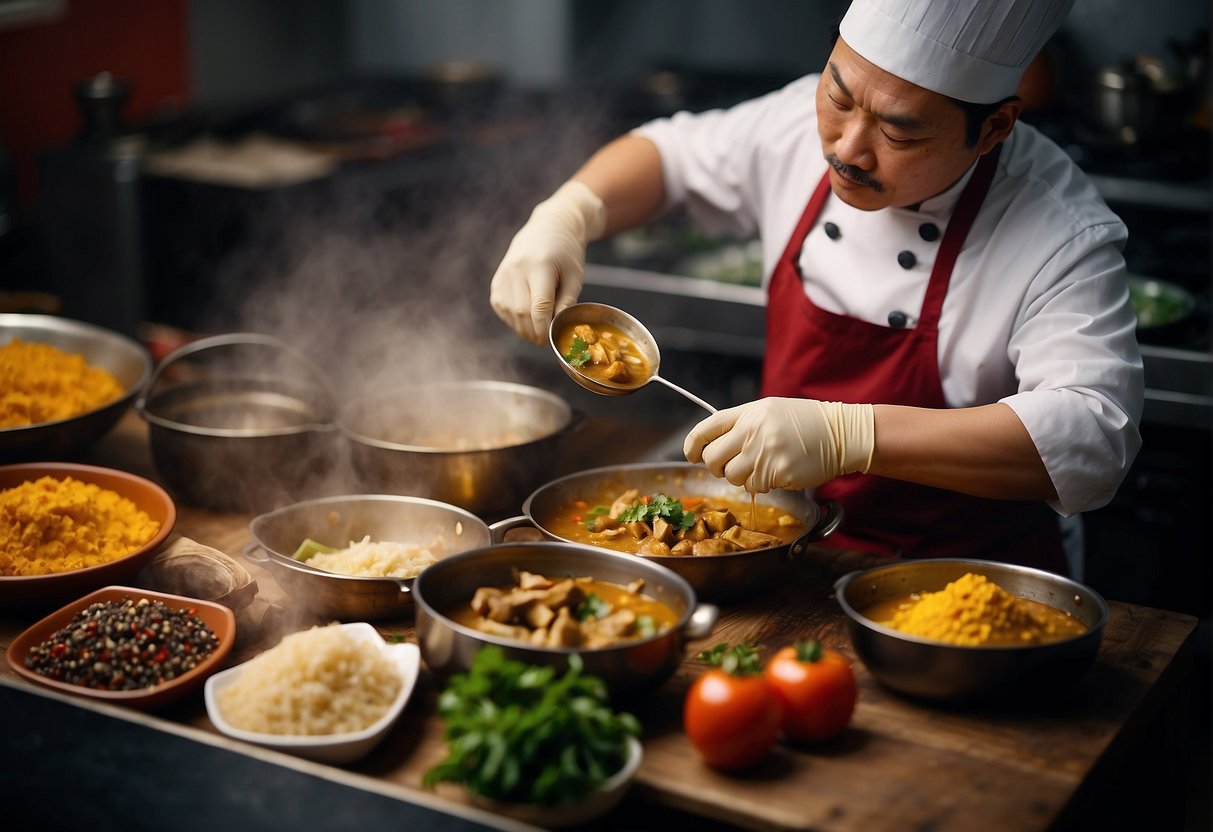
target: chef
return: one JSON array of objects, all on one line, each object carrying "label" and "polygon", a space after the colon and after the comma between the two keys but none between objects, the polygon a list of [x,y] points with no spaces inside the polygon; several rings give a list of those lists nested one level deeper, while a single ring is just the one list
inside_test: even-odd
[{"label": "chef", "polygon": [[734,108],[654,120],[605,146],[535,211],[511,243],[492,281],[489,300],[499,316],[524,337],[543,344],[552,315],[576,301],[583,285],[585,244],[680,207],[706,232],[761,237],[768,324],[761,398],[705,418],[685,437],[685,457],[746,490],[805,489],[842,502],[846,521],[830,544],[904,557],[976,556],[1066,572],[1058,520],[1108,504],[1140,447],[1143,374],[1122,254],[1127,230],[1061,148],[1018,118],[1023,104],[1015,93],[1023,71],[1066,16],[1073,0],[853,0],[822,71]]}]

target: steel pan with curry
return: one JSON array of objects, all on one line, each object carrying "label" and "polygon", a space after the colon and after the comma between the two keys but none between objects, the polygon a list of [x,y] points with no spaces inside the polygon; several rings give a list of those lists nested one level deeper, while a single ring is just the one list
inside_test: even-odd
[{"label": "steel pan with curry", "polygon": [[[524,501],[521,516],[501,521],[491,527],[498,538],[513,528],[533,526],[550,540],[595,545],[590,537],[567,531],[566,514],[579,503],[589,509],[632,488],[647,496],[661,494],[678,500],[718,499],[740,504],[736,512],[744,524],[752,500],[748,492],[714,476],[703,467],[686,463],[642,463],[603,467],[565,476],[541,486]],[[662,565],[684,578],[702,599],[717,602],[739,598],[772,586],[786,573],[790,563],[803,555],[810,544],[821,541],[838,528],[843,518],[842,506],[830,500],[814,501],[801,492],[776,491],[756,496],[759,509],[776,509],[796,522],[781,544],[713,555],[635,555]]]}]

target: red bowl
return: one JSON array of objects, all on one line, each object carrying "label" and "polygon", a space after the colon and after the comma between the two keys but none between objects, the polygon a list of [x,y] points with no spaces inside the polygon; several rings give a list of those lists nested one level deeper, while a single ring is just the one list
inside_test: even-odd
[{"label": "red bowl", "polygon": [[[201,687],[209,676],[221,668],[235,641],[236,623],[234,614],[227,608],[217,603],[130,587],[110,586],[97,590],[59,609],[25,630],[10,644],[6,657],[11,669],[27,681],[73,695],[143,709],[157,708],[178,700]],[[99,690],[51,679],[27,669],[24,661],[32,650],[70,622],[76,614],[96,602],[121,601],[127,598],[157,600],[174,610],[191,609],[218,637],[218,646],[203,662],[180,676],[151,688],[125,691]]]},{"label": "red bowl", "polygon": [[64,601],[105,585],[129,582],[155,554],[171,533],[176,521],[176,509],[172,499],[164,489],[147,479],[119,470],[79,464],[59,463],[26,463],[0,466],[0,491],[46,476],[62,479],[69,476],[81,482],[92,483],[126,497],[160,524],[159,532],[147,543],[136,551],[108,563],[67,572],[33,576],[0,576],[0,606],[30,605]]}]

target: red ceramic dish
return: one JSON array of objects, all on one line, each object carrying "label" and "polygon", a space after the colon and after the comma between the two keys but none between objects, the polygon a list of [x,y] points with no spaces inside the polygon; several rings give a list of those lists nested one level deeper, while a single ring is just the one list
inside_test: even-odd
[{"label": "red ceramic dish", "polygon": [[[93,592],[63,607],[25,630],[11,643],[7,652],[7,660],[11,668],[24,679],[65,693],[142,709],[153,709],[171,703],[200,688],[210,675],[220,669],[235,641],[236,622],[233,612],[217,603],[130,587],[109,586]],[[54,680],[31,671],[25,665],[25,660],[31,651],[69,623],[76,614],[95,602],[120,601],[128,598],[136,600],[144,598],[161,601],[172,609],[191,609],[218,637],[218,646],[204,661],[182,675],[151,688],[125,691],[100,690]]]},{"label": "red ceramic dish", "polygon": [[129,582],[154,555],[172,531],[176,518],[176,510],[172,499],[164,489],[147,479],[119,470],[79,464],[59,463],[27,463],[0,466],[0,491],[46,476],[62,479],[68,477],[113,491],[127,498],[161,525],[159,532],[143,547],[123,557],[105,564],[67,572],[35,576],[0,576],[0,605],[35,604],[63,601],[102,586]]}]

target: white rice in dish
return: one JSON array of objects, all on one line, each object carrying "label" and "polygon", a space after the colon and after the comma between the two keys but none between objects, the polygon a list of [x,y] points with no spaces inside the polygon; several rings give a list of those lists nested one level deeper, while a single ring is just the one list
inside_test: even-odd
[{"label": "white rice in dish", "polygon": [[218,692],[217,699],[222,715],[234,727],[246,731],[278,735],[328,735],[358,731],[370,727],[387,712],[403,685],[398,667],[373,644],[353,637],[336,623],[285,636],[279,644],[246,663],[234,683]]}]

